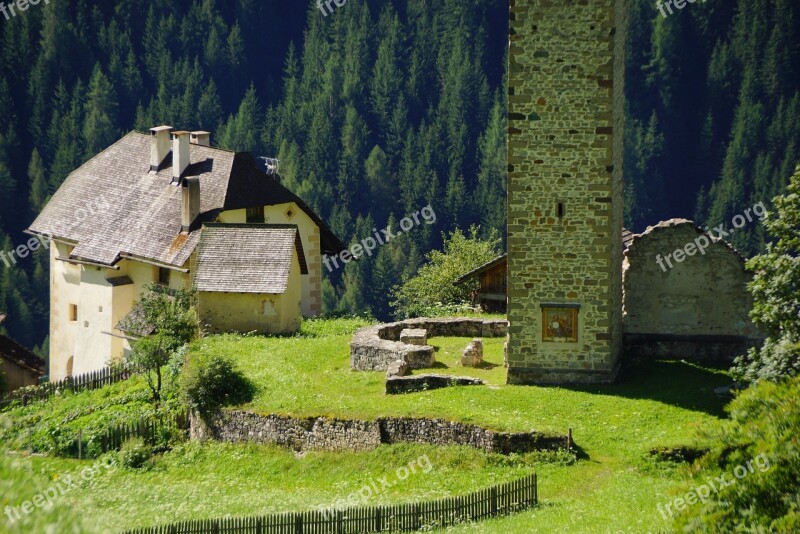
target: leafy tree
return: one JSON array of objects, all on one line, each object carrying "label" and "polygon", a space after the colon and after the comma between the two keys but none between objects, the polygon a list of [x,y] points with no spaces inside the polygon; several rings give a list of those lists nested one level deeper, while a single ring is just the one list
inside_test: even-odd
[{"label": "leafy tree", "polygon": [[152,395],[152,400],[157,406],[160,402],[163,383],[162,376],[162,369],[176,352],[199,335],[199,326],[194,304],[194,293],[184,290],[171,290],[151,283],[146,287],[137,307],[140,311],[124,325],[124,331],[134,333],[147,334],[132,342],[132,351],[128,357],[128,363],[144,372]]},{"label": "leafy tree", "polygon": [[[732,402],[728,408],[730,418],[704,431],[702,436],[711,449],[692,468],[691,486],[695,489],[695,497],[702,493],[706,499],[687,507],[674,526],[676,532],[767,532],[786,533],[797,532],[800,528],[800,486],[796,483],[800,476],[800,451],[796,437],[800,431],[800,412],[797,408],[797,400],[800,395],[800,377],[796,377],[779,384],[764,382],[747,390]],[[711,481],[715,489],[708,486]]]},{"label": "leafy tree", "polygon": [[766,253],[748,260],[747,267],[756,273],[749,287],[754,299],[754,307],[750,315],[756,324],[764,328],[769,336],[762,347],[751,349],[746,356],[737,359],[735,371],[741,377],[749,381],[771,380],[776,381],[800,374],[800,287],[800,167],[798,167],[785,194],[774,199],[775,212],[768,212],[763,222],[773,239],[767,246]]},{"label": "leafy tree", "polygon": [[426,311],[439,305],[463,304],[469,302],[471,295],[477,288],[476,282],[454,285],[457,278],[497,257],[500,240],[495,233],[485,239],[479,238],[479,227],[473,226],[466,235],[458,228],[445,238],[442,251],[434,250],[426,255],[426,262],[414,277],[408,279],[394,289],[392,306],[399,317],[410,317],[424,315]]}]

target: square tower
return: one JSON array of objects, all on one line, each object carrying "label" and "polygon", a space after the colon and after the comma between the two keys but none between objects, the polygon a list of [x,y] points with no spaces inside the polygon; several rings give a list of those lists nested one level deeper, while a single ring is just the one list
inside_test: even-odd
[{"label": "square tower", "polygon": [[615,380],[622,346],[622,202],[623,198],[624,50],[627,13],[624,0],[510,0],[508,115],[508,312],[509,324],[508,383],[517,384],[600,383]]}]

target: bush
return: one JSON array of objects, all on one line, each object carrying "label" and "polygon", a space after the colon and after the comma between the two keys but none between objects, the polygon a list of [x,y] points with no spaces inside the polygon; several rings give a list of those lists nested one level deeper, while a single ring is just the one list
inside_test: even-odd
[{"label": "bush", "polygon": [[183,370],[181,381],[181,388],[190,407],[202,413],[213,411],[223,406],[241,404],[251,401],[255,394],[255,386],[235,365],[229,358],[219,355],[210,355],[192,354]]},{"label": "bush", "polygon": [[750,315],[756,324],[766,331],[768,338],[761,348],[751,349],[747,355],[738,357],[733,372],[738,379],[755,382],[762,380],[779,381],[785,378],[800,375],[800,290],[800,190],[800,166],[791,178],[786,194],[774,198],[775,211],[767,213],[764,223],[772,239],[765,253],[748,260],[747,267],[755,273],[748,287],[753,296],[754,304]]},{"label": "bush", "polygon": [[[707,502],[691,505],[677,521],[676,531],[737,532],[797,532],[800,525],[800,486],[796,483],[800,478],[800,445],[796,437],[800,431],[800,411],[797,405],[800,394],[800,376],[779,384],[763,381],[743,393],[729,405],[730,420],[721,422],[717,427],[707,430],[704,434],[711,448],[693,467],[694,475],[691,486],[698,488],[719,476],[725,476],[728,485],[717,492],[711,491]],[[753,467],[742,476],[742,466],[747,466],[749,461]]]},{"label": "bush", "polygon": [[440,308],[451,306],[458,307],[469,303],[479,288],[479,283],[476,279],[457,285],[453,284],[465,274],[497,257],[500,240],[493,232],[486,240],[478,237],[478,227],[471,227],[467,235],[457,229],[444,239],[443,251],[433,250],[426,257],[426,264],[421,267],[416,275],[394,288],[392,305],[398,318],[416,317],[426,315]]},{"label": "bush", "polygon": [[152,451],[144,442],[142,438],[136,437],[127,440],[123,443],[119,452],[119,461],[122,466],[129,469],[138,469],[142,468],[152,455]]}]

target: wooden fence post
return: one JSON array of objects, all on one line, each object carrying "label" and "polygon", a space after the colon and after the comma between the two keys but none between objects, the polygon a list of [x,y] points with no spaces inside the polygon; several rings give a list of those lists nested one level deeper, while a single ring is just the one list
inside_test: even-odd
[{"label": "wooden fence post", "polygon": [[568,429],[567,442],[567,452],[571,452],[572,448],[573,438],[572,436],[573,430],[571,427]]},{"label": "wooden fence post", "polygon": [[498,511],[498,501],[497,486],[493,486],[490,490],[490,511],[492,516],[497,515]]}]

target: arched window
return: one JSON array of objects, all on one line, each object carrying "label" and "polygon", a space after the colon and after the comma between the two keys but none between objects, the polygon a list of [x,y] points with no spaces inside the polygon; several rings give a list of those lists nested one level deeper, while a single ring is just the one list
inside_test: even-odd
[{"label": "arched window", "polygon": [[66,377],[72,377],[73,373],[73,369],[74,357],[70,356],[67,361],[66,370]]}]

